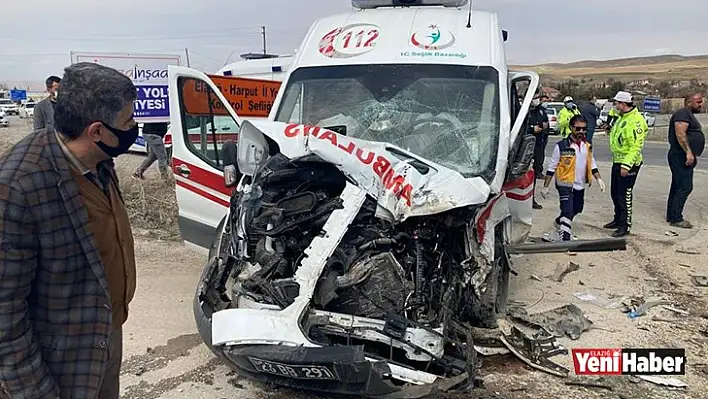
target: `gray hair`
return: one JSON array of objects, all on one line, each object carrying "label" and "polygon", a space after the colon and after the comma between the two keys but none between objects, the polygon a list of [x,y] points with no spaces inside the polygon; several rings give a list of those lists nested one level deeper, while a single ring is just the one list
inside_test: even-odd
[{"label": "gray hair", "polygon": [[128,104],[136,100],[137,95],[136,88],[130,79],[115,69],[94,63],[83,62],[74,64],[66,68],[61,83],[61,88],[56,101],[55,118],[55,129],[70,138],[78,138],[91,123],[99,121],[113,126],[120,111]]}]

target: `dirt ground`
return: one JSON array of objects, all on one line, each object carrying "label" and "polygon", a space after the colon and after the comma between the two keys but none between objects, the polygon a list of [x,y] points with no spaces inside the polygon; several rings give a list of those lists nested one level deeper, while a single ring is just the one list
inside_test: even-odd
[{"label": "dirt ground", "polygon": [[[708,275],[708,248],[706,239],[708,226],[708,187],[698,184],[708,173],[697,170],[695,188],[686,208],[686,218],[698,226],[693,230],[672,232],[663,220],[669,177],[667,167],[643,167],[635,189],[633,234],[627,251],[611,253],[539,255],[515,257],[513,268],[519,274],[512,279],[512,300],[525,306],[530,314],[572,303],[580,307],[595,325],[577,340],[559,339],[565,348],[685,348],[687,355],[687,375],[677,377],[690,386],[686,391],[674,391],[646,382],[636,383],[625,377],[607,377],[601,382],[609,388],[591,388],[565,385],[569,380],[596,381],[588,377],[558,378],[530,368],[510,355],[483,358],[484,390],[449,395],[445,398],[703,398],[708,388],[708,308],[705,303],[708,289],[693,286],[691,275]],[[214,358],[199,340],[192,315],[191,304],[197,280],[206,258],[194,253],[177,240],[156,238],[174,236],[174,230],[156,235],[154,229],[135,228],[138,271],[138,288],[124,332],[125,336],[121,396],[128,399],[181,398],[320,398],[309,394],[255,384],[240,377]],[[587,191],[585,212],[576,219],[575,234],[582,238],[600,238],[608,235],[600,226],[611,219],[611,202],[608,193],[602,193],[594,186]],[[612,305],[628,296],[661,297],[669,305],[690,313],[683,316],[657,305],[645,315],[633,321]],[[557,211],[557,197],[541,200],[544,210],[537,211],[532,235],[537,236],[549,229]],[[14,117],[12,127],[0,130],[0,151],[29,132],[23,122]],[[580,265],[579,270],[568,274],[561,284],[550,279],[557,267],[572,261]],[[139,154],[119,157],[118,167],[128,173],[143,158]],[[571,355],[560,355],[553,360],[573,370]],[[574,294],[592,294],[596,299],[591,302],[580,300]],[[146,174],[148,179],[158,179],[156,164]],[[609,177],[609,165],[601,165],[601,172]]]}]

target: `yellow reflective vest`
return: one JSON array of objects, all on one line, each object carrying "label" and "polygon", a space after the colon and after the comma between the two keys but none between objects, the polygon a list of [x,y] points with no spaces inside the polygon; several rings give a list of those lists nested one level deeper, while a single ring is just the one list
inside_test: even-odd
[{"label": "yellow reflective vest", "polygon": [[648,126],[643,115],[642,115],[635,106],[632,110],[620,116],[609,133],[610,143],[610,149],[613,155],[613,163],[617,163],[621,164],[623,168],[628,170],[637,165],[641,165],[643,161],[642,151],[648,130]]},{"label": "yellow reflective vest", "polygon": [[567,107],[563,107],[559,112],[558,117],[558,128],[560,133],[563,138],[565,138],[569,136],[571,132],[570,125],[570,120],[573,116],[581,114],[577,107],[570,111]]}]

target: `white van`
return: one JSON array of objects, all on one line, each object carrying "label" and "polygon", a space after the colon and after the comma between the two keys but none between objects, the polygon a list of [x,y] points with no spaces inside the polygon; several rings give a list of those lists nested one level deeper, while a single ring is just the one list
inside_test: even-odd
[{"label": "white van", "polygon": [[[530,226],[534,177],[530,167],[535,139],[521,133],[539,76],[532,72],[508,72],[504,44],[506,37],[495,14],[469,9],[467,0],[353,0],[353,11],[316,20],[294,56],[279,91],[263,82],[232,81],[183,67],[169,66],[170,109],[180,227],[184,241],[211,253],[195,294],[194,309],[199,335],[215,354],[244,375],[278,384],[358,396],[382,396],[440,384],[454,386],[474,378],[473,342],[467,340],[469,326],[487,326],[505,311],[510,268],[506,244],[523,239]],[[242,120],[238,112],[268,111],[268,120]],[[521,103],[516,101],[520,92],[526,93]]]}]

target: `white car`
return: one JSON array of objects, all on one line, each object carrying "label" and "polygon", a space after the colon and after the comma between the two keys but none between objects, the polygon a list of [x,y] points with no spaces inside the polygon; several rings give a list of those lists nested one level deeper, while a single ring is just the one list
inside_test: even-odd
[{"label": "white car", "polygon": [[609,112],[609,110],[604,109],[602,110],[601,111],[599,117],[597,121],[597,126],[601,126],[607,123]]},{"label": "white car", "polygon": [[6,115],[4,111],[0,110],[0,126],[3,127],[8,127],[9,125],[9,119]]},{"label": "white car", "polygon": [[553,107],[549,107],[545,109],[549,122],[549,129],[551,134],[557,134],[558,132],[557,110]]},{"label": "white car", "polygon": [[20,105],[19,110],[19,114],[20,118],[26,118],[30,119],[33,118],[34,112],[34,108],[36,104],[33,102],[28,102]]},{"label": "white car", "polygon": [[4,112],[7,116],[12,114],[17,115],[19,114],[19,106],[9,98],[4,98],[0,99],[0,110]]},{"label": "white car", "polygon": [[655,116],[648,112],[642,112],[642,114],[644,117],[649,127],[653,127],[655,124]]}]

